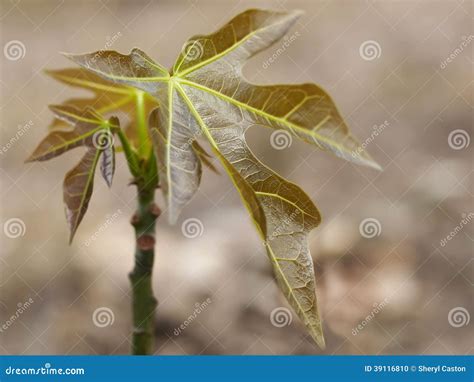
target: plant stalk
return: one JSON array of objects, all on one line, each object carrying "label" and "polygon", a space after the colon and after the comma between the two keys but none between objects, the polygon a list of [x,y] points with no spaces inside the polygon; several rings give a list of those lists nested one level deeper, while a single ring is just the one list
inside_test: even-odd
[{"label": "plant stalk", "polygon": [[138,183],[138,208],[131,221],[135,231],[136,244],[134,269],[129,275],[132,288],[133,325],[132,346],[132,355],[146,355],[153,354],[154,350],[154,317],[158,302],[153,293],[152,284],[152,274],[154,259],[155,233],[155,224],[156,220],[160,214],[160,210],[154,202],[155,187],[142,187]]}]

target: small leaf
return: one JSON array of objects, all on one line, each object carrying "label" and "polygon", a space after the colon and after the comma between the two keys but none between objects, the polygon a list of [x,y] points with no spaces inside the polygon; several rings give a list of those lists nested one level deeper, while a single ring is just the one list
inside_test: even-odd
[{"label": "small leaf", "polygon": [[212,158],[200,144],[196,141],[194,141],[192,146],[202,163],[212,171],[217,174],[219,174],[219,172],[211,161],[210,158]]},{"label": "small leaf", "polygon": [[49,106],[58,119],[60,119],[75,126],[73,130],[59,130],[53,131],[45,138],[40,143],[33,153],[27,160],[27,162],[36,161],[44,161],[60,155],[65,152],[74,148],[84,145],[91,144],[93,136],[103,128],[104,120],[91,109],[86,109],[83,111],[71,106]]},{"label": "small leaf", "polygon": [[[149,115],[152,110],[157,107],[157,101],[149,95],[135,88],[108,81],[93,73],[87,70],[79,68],[68,68],[70,69],[51,70],[45,72],[55,79],[67,85],[93,92],[93,97],[73,98],[66,100],[63,105],[73,106],[80,109],[91,107],[103,116],[113,112],[120,111],[126,112],[130,120],[128,124],[124,126],[124,130],[128,138],[136,144],[138,143],[136,124],[137,126],[137,115],[136,110],[137,104],[143,95],[144,111],[145,115]],[[64,128],[64,124],[60,120],[56,119],[50,127],[58,129]]]},{"label": "small leaf", "polygon": [[49,106],[58,119],[74,126],[73,130],[54,130],[42,141],[27,161],[43,161],[58,156],[67,151],[80,146],[87,146],[87,151],[77,166],[67,173],[63,185],[63,195],[67,219],[70,230],[70,241],[71,243],[75,233],[87,210],[92,193],[95,170],[100,156],[102,155],[101,172],[110,187],[115,167],[113,136],[110,128],[120,128],[118,118],[112,117],[109,121],[104,120],[102,116],[90,108],[80,110],[73,106],[65,105],[61,106]]},{"label": "small leaf", "polygon": [[66,218],[68,222],[70,230],[70,243],[71,243],[78,227],[84,216],[87,210],[92,193],[95,171],[101,151],[93,146],[87,149],[86,153],[77,166],[76,166],[66,174],[63,186],[63,195],[65,206]]},{"label": "small leaf", "polygon": [[115,170],[115,149],[113,145],[109,145],[103,149],[101,157],[100,169],[102,177],[106,182],[109,187],[111,187],[114,174]]}]

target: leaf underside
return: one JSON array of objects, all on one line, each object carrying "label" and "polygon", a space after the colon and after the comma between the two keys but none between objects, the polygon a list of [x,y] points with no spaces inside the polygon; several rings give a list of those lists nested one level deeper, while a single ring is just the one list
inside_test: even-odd
[{"label": "leaf underside", "polygon": [[[133,88],[145,92],[153,98],[159,106],[150,113],[150,133],[157,158],[160,184],[166,198],[170,221],[176,221],[181,211],[198,189],[202,172],[201,164],[213,165],[197,141],[206,140],[235,185],[265,244],[279,287],[318,345],[324,348],[324,338],[317,304],[313,266],[307,243],[307,234],[321,222],[320,214],[310,198],[296,185],[281,177],[259,161],[248,147],[245,136],[247,130],[256,125],[278,130],[282,129],[294,136],[349,161],[377,168],[378,166],[351,135],[334,103],[324,90],[313,84],[256,86],[242,77],[242,66],[253,56],[281,39],[300,16],[301,12],[277,12],[258,10],[249,10],[238,15],[212,35],[191,37],[169,72],[139,49],[133,49],[129,55],[109,51],[67,56],[87,72],[84,76],[102,77],[100,84],[121,89]],[[95,167],[92,152],[85,168]]]},{"label": "leaf underside", "polygon": [[[137,143],[137,136],[135,127],[137,123],[136,114],[135,110],[139,97],[143,96],[141,91],[136,89],[108,81],[86,70],[79,68],[67,68],[69,69],[51,70],[45,72],[50,76],[64,84],[77,88],[86,90],[92,93],[92,97],[74,98],[70,98],[63,102],[63,105],[72,106],[79,109],[92,108],[102,115],[119,111],[126,113],[130,121],[124,128],[128,137],[132,142]],[[145,94],[144,99],[145,113],[147,114],[157,107],[157,103],[155,99]],[[51,129],[61,129],[68,126],[64,122],[59,119],[55,119],[51,125]]]},{"label": "leaf underside", "polygon": [[76,231],[86,212],[92,195],[95,171],[101,151],[93,147],[89,147],[83,157],[77,165],[66,174],[63,185],[63,198],[65,205],[66,218],[69,224],[71,234],[70,239],[71,242]]},{"label": "leaf underside", "polygon": [[66,218],[70,229],[70,243],[73,238],[77,229],[87,210],[93,189],[94,177],[97,165],[100,161],[102,175],[107,184],[111,185],[115,167],[115,150],[111,128],[119,128],[119,122],[117,118],[113,117],[108,120],[103,119],[97,112],[88,107],[82,110],[70,105],[49,106],[57,119],[67,125],[72,125],[73,129],[64,128],[52,130],[41,142],[27,161],[44,161],[58,156],[70,150],[81,146],[86,147],[86,152],[78,164],[66,174],[63,185],[63,198],[65,205]]}]

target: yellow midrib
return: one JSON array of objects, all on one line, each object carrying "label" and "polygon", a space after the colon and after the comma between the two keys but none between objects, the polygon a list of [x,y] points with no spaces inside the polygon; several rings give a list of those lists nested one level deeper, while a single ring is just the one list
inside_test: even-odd
[{"label": "yellow midrib", "polygon": [[[95,149],[95,153],[93,161],[89,171],[86,183],[86,186],[84,187],[84,191],[81,197],[79,208],[75,210],[77,211],[81,211],[86,197],[87,195],[87,191],[93,178],[95,173],[95,169],[101,152],[99,149]],[[77,227],[77,225],[80,218],[80,212],[76,217],[73,228],[74,228],[74,234]]]},{"label": "yellow midrib", "polygon": [[287,126],[292,129],[296,130],[306,135],[312,136],[316,139],[336,148],[341,151],[348,153],[351,153],[346,150],[344,146],[339,145],[338,143],[311,130],[306,129],[287,120],[267,113],[235,99],[226,95],[215,90],[188,80],[181,78],[177,79],[177,81],[185,85],[188,85],[197,89],[214,95],[234,105],[252,112],[256,114],[279,123]]},{"label": "yellow midrib", "polygon": [[[279,273],[280,273],[292,299],[301,313],[305,318],[305,323],[311,324],[310,319],[296,297],[291,286],[288,281],[286,276],[283,272],[270,245],[267,241],[266,235],[264,235],[259,223],[255,221],[252,215],[252,219],[255,224],[260,235],[265,241],[265,245],[267,248],[272,262],[276,267]],[[209,141],[214,151],[218,152],[219,156],[221,155],[217,145],[210,133],[208,131],[207,127],[191,101],[179,83],[175,87],[182,96],[189,108],[191,112],[198,122]],[[233,182],[239,192],[247,207],[248,210],[249,207],[234,180]],[[314,331],[318,339],[324,344],[324,339],[320,339],[317,335],[319,334]],[[313,331],[312,326],[309,324],[311,331]],[[275,194],[271,194],[272,196],[276,196]],[[252,191],[257,194],[253,189]]]},{"label": "yellow midrib", "polygon": [[56,146],[55,146],[40,156],[42,157],[48,155],[62,148],[69,146],[86,138],[92,135],[98,131],[104,128],[102,125],[94,129],[89,131],[86,133],[71,140],[67,141],[66,140],[63,144]]},{"label": "yellow midrib", "polygon": [[120,94],[130,94],[133,87],[129,90],[122,88],[104,85],[90,81],[78,79],[79,78],[72,78],[68,76],[64,75],[57,74],[53,74],[53,77],[57,78],[69,83],[80,85],[86,88],[93,89],[103,90],[108,92]]},{"label": "yellow midrib", "polygon": [[[226,55],[234,50],[240,46],[249,39],[259,33],[271,27],[274,27],[285,22],[287,20],[284,18],[279,22],[273,23],[261,28],[254,30],[240,40],[234,42],[231,46],[219,53],[207,59],[202,61],[195,65],[188,68],[181,72],[178,72],[184,61],[186,56],[184,56],[177,67],[177,72],[172,74],[179,76],[184,76],[199,69],[200,68],[216,61],[220,58]],[[174,67],[173,70],[174,73]]]}]

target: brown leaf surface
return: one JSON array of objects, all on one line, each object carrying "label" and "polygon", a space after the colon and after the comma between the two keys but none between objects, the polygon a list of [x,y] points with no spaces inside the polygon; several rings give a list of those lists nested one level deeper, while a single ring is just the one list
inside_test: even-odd
[{"label": "brown leaf surface", "polygon": [[101,152],[100,150],[94,147],[89,147],[84,156],[76,166],[66,174],[63,185],[63,198],[65,205],[66,218],[70,229],[70,241],[71,243],[78,227],[86,212],[92,195],[95,171]]}]

